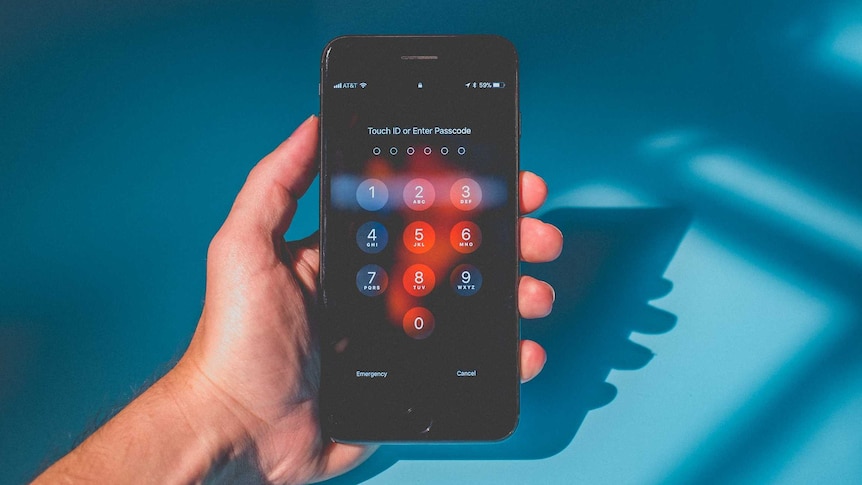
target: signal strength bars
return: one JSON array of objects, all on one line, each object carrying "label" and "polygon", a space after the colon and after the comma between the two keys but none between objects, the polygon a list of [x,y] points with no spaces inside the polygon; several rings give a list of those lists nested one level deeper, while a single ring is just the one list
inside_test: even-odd
[{"label": "signal strength bars", "polygon": [[367,83],[363,82],[358,83],[354,82],[340,82],[333,85],[333,89],[355,89],[359,87],[363,89],[367,86]]}]

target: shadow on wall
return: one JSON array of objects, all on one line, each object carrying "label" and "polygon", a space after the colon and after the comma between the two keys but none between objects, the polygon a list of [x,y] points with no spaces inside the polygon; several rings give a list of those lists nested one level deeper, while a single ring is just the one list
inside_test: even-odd
[{"label": "shadow on wall", "polygon": [[554,312],[547,318],[522,324],[522,336],[539,342],[548,350],[548,362],[541,375],[522,388],[520,423],[515,433],[502,443],[473,445],[385,445],[361,466],[349,473],[326,482],[330,484],[360,483],[386,470],[399,460],[527,460],[547,458],[564,450],[573,439],[589,411],[609,403],[616,397],[617,389],[606,381],[611,369],[632,370],[644,367],[653,357],[652,351],[628,340],[632,332],[659,334],[670,331],[676,323],[676,316],[650,306],[648,302],[666,295],[673,285],[662,276],[689,226],[691,217],[687,210],[678,208],[590,209],[565,208],[547,213],[542,219],[559,227],[565,238],[564,251],[555,263],[537,265],[525,264],[522,272],[547,281],[555,287],[557,295]]}]

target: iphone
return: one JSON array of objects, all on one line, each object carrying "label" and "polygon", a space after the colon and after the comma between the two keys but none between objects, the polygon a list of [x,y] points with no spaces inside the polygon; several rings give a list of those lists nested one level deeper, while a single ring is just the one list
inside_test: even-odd
[{"label": "iphone", "polygon": [[343,442],[492,441],[506,438],[516,427],[519,412],[518,223],[519,123],[517,57],[513,44],[498,36],[351,36],[334,39],[324,48],[321,66],[321,199],[319,333],[321,348],[320,418],[327,436]]}]

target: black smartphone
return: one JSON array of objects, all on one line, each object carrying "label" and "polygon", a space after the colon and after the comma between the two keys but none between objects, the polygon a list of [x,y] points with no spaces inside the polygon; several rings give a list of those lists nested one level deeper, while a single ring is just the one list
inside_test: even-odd
[{"label": "black smartphone", "polygon": [[320,319],[321,367],[320,414],[326,435],[345,442],[492,441],[506,438],[515,428],[519,413],[518,218],[519,126],[517,55],[512,44],[499,36],[349,36],[332,40],[323,51],[321,70],[321,224]]}]

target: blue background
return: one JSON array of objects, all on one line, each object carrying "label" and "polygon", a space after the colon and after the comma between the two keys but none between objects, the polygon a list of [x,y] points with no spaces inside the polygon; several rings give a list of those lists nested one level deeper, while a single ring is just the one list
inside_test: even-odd
[{"label": "blue background", "polygon": [[[862,190],[862,6],[857,2],[678,1],[399,2],[12,2],[0,6],[0,483],[19,483],[55,459],[179,355],[191,335],[203,303],[206,249],[250,168],[316,108],[320,50],[331,37],[351,33],[498,33],[514,41],[521,57],[522,167],[544,175],[552,192],[546,216],[566,233],[566,249],[558,264],[523,268],[557,285],[557,308],[550,318],[523,324],[523,334],[546,344],[550,356],[544,374],[523,387],[521,427],[508,442],[478,446],[388,446],[336,483],[724,483],[858,483],[862,478]],[[318,205],[312,196],[303,202],[288,238],[301,237],[316,230]]]}]

